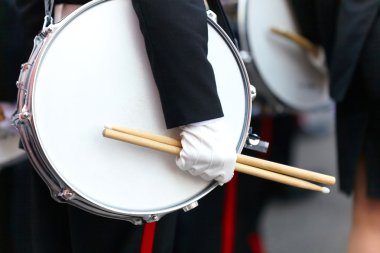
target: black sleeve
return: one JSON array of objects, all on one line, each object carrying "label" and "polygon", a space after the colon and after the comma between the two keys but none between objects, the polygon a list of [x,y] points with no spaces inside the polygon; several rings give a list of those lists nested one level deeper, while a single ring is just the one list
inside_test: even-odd
[{"label": "black sleeve", "polygon": [[161,102],[166,122],[168,128],[211,119],[223,116],[221,105],[218,97],[213,70],[207,59],[208,45],[207,17],[203,0],[132,0],[136,12],[139,18],[141,31],[143,33],[150,62],[154,77],[160,94]]}]

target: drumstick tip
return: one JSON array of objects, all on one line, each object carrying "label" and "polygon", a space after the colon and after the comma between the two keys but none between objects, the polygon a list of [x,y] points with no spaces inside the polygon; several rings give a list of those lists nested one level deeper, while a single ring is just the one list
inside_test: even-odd
[{"label": "drumstick tip", "polygon": [[107,124],[103,127],[106,129],[108,129],[112,130],[113,126],[109,124]]},{"label": "drumstick tip", "polygon": [[322,193],[329,194],[330,193],[330,189],[326,187],[323,187],[322,189]]}]

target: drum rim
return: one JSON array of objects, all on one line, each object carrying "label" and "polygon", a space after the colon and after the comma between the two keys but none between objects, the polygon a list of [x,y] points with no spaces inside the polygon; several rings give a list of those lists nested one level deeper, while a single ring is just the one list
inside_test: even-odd
[{"label": "drum rim", "polygon": [[[125,212],[120,212],[109,207],[100,205],[89,201],[84,197],[77,193],[73,198],[67,198],[61,194],[63,190],[69,188],[67,183],[60,177],[46,156],[39,138],[33,117],[33,89],[35,85],[35,77],[39,70],[40,65],[51,44],[62,29],[83,12],[97,5],[111,0],[96,0],[83,5],[57,24],[50,25],[42,34],[43,38],[38,40],[28,61],[31,67],[30,71],[26,74],[26,78],[20,74],[20,79],[25,78],[28,86],[25,94],[19,89],[18,113],[21,114],[26,108],[31,116],[24,122],[17,122],[21,138],[31,162],[40,176],[46,183],[51,193],[52,197],[58,201],[67,203],[87,211],[101,216],[131,221],[133,224],[140,224],[144,221],[149,221],[152,215],[159,218],[166,214],[183,208],[199,200],[219,185],[215,182],[211,182],[198,194],[174,206],[157,210],[153,215],[151,211]],[[243,62],[238,51],[226,33],[212,19],[208,17],[207,23],[219,34],[226,43],[233,54],[240,71],[244,85],[246,100],[246,110],[244,120],[244,124],[237,149],[239,152],[243,149],[250,122],[251,110],[249,79]]]}]

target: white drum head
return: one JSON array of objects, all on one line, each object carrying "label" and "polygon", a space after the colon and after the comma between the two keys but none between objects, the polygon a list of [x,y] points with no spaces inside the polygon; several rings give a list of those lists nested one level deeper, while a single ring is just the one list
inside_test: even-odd
[{"label": "white drum head", "polygon": [[[112,0],[83,6],[59,24],[53,38],[41,56],[35,76],[32,101],[33,119],[39,142],[47,159],[58,176],[75,192],[87,200],[107,210],[123,214],[136,215],[156,213],[164,213],[195,199],[211,190],[210,183],[189,175],[179,170],[175,164],[175,156],[104,138],[101,133],[105,124],[112,124],[167,135],[178,138],[177,130],[166,130],[158,94],[151,72],[139,26],[130,1]],[[209,58],[213,65],[225,115],[236,139],[237,149],[241,148],[246,129],[250,107],[247,96],[247,86],[243,81],[241,72],[231,51],[215,30],[209,25]]]}]

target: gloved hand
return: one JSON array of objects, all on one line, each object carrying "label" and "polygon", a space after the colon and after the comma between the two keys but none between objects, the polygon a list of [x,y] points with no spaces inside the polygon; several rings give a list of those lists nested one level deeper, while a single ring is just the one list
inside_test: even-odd
[{"label": "gloved hand", "polygon": [[237,155],[235,150],[236,146],[231,135],[230,131],[226,125],[224,118],[220,118],[212,120],[186,125],[179,128],[183,131],[180,134],[181,138],[182,150],[179,156],[176,160],[176,164],[181,170],[186,171],[195,176],[199,176],[207,181],[216,180],[221,185],[231,180],[233,176]]}]

